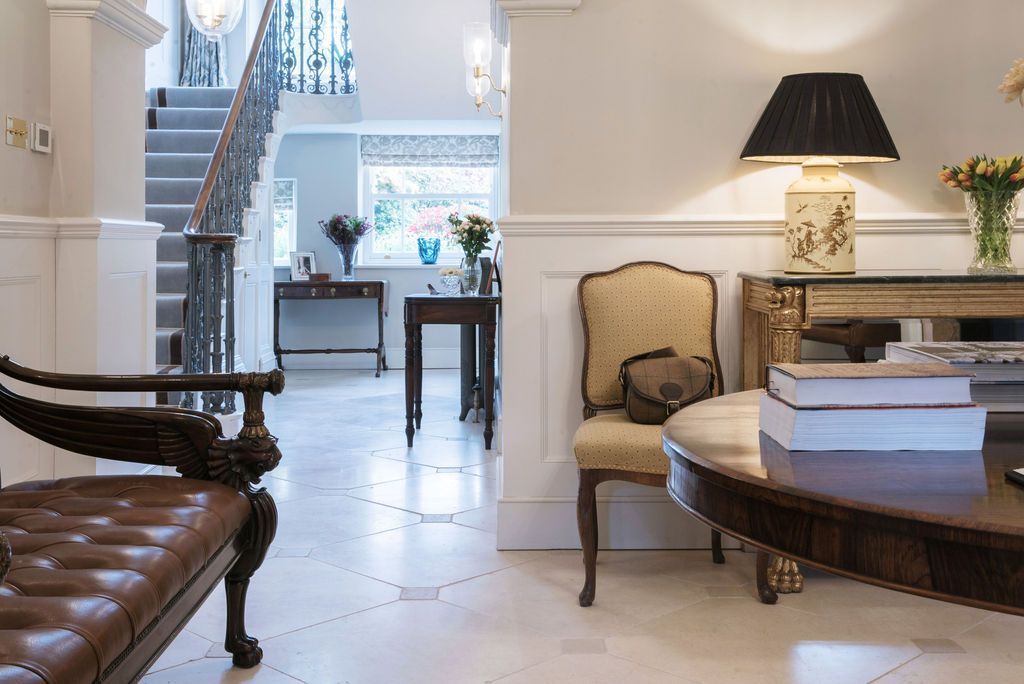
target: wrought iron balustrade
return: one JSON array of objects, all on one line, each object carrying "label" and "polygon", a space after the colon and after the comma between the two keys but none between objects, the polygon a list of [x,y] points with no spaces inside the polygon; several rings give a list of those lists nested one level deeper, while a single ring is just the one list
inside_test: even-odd
[{"label": "wrought iron balustrade", "polygon": [[[245,67],[192,213],[183,232],[187,242],[188,270],[183,361],[183,372],[187,374],[231,372],[233,368],[235,338],[234,315],[234,264],[236,243],[243,230],[244,210],[251,206],[251,189],[259,174],[259,160],[265,153],[267,134],[271,132],[282,80],[281,8],[277,0],[267,0]],[[203,410],[213,413],[232,413],[235,409],[234,392],[203,392]],[[195,402],[193,393],[183,394],[182,405],[193,409]]]},{"label": "wrought iron balustrade", "polygon": [[283,7],[282,48],[283,88],[291,92],[314,94],[353,94],[357,89],[345,0],[281,0]]}]

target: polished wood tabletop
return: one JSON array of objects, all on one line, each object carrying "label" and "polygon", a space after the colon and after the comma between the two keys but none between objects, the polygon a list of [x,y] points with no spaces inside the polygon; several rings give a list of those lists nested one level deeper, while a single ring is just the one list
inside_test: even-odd
[{"label": "polished wood tabletop", "polygon": [[989,413],[983,452],[789,452],[758,431],[758,390],[723,396],[694,404],[676,413],[663,428],[664,447],[671,460],[668,492],[682,507],[719,530],[766,550],[852,578],[908,592],[1024,616],[1024,489],[1004,480],[1005,470],[1024,466],[1024,414]]}]

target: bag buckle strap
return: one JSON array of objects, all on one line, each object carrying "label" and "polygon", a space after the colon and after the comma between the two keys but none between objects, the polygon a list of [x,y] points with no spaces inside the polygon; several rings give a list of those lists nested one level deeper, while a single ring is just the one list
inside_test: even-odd
[{"label": "bag buckle strap", "polygon": [[680,402],[675,400],[670,400],[665,402],[666,408],[666,415],[671,415],[675,412],[679,410],[680,406]]}]

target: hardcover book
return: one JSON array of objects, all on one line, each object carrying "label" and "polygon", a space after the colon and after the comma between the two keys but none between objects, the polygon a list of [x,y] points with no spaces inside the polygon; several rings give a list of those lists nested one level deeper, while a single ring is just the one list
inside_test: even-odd
[{"label": "hardcover book", "polygon": [[759,427],[763,432],[789,451],[895,451],[899,450],[970,451],[980,450],[984,439],[986,408],[973,403],[916,405],[802,406],[787,402],[769,391],[763,391],[760,398]]},{"label": "hardcover book", "polygon": [[972,404],[970,388],[973,373],[939,362],[926,363],[820,364],[774,364],[767,366],[766,386],[769,391],[790,404],[801,406],[859,406],[953,404]]},{"label": "hardcover book", "polygon": [[970,342],[891,342],[886,344],[886,360],[905,363],[926,362],[939,362],[948,364],[954,367],[969,370],[975,374],[978,381],[993,381],[1024,382],[1024,342],[994,342],[990,341]]}]

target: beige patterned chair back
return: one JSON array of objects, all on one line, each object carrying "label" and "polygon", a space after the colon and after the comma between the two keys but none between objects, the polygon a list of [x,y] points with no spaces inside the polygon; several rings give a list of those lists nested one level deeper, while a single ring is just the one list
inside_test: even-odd
[{"label": "beige patterned chair back", "polygon": [[586,406],[591,409],[609,409],[622,407],[622,393],[618,375],[620,365],[625,358],[672,345],[681,356],[702,355],[713,362],[716,378],[715,395],[721,394],[722,377],[715,337],[717,290],[713,279],[705,273],[682,271],[666,264],[655,262],[635,262],[610,271],[588,274],[579,281],[578,294],[585,339],[585,350],[582,379],[582,394]]}]

